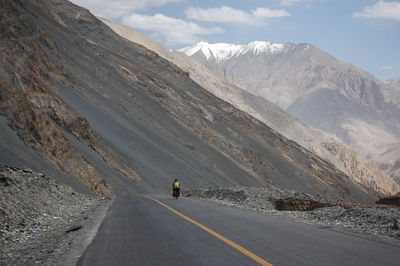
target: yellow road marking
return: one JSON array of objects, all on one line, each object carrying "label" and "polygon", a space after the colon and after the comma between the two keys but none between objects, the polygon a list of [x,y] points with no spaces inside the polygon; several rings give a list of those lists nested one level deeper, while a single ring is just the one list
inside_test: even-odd
[{"label": "yellow road marking", "polygon": [[196,225],[202,229],[226,243],[239,251],[252,259],[262,265],[268,265],[272,266],[273,265],[269,263],[263,259],[251,252],[239,245],[230,240],[216,232],[203,225],[192,219],[175,210],[162,202],[158,200],[151,197],[147,197],[147,198],[152,200],[165,207],[171,211],[192,223]]}]

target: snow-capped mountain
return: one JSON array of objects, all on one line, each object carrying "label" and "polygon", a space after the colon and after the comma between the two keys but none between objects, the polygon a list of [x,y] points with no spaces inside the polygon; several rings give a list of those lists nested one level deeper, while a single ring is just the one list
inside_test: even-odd
[{"label": "snow-capped mountain", "polygon": [[294,45],[287,43],[278,43],[262,41],[256,41],[246,44],[239,44],[219,43],[211,44],[207,42],[200,42],[194,45],[183,48],[177,51],[182,52],[189,56],[192,56],[200,51],[205,56],[206,60],[211,60],[213,59],[219,63],[230,59],[234,57],[238,57],[247,54],[251,54],[257,56],[261,54],[265,54],[269,55],[282,53],[287,52],[295,47]]},{"label": "snow-capped mountain", "polygon": [[296,44],[261,42],[253,42],[245,45],[227,44],[213,44],[199,43],[181,50],[208,68],[212,73],[224,79],[274,103],[307,124],[332,134],[352,147],[378,165],[388,174],[400,179],[396,171],[396,163],[400,162],[400,158],[396,158],[397,152],[391,152],[394,156],[388,164],[383,163],[387,158],[386,152],[400,147],[400,92],[397,82],[385,83],[353,65],[341,61],[310,44]]}]

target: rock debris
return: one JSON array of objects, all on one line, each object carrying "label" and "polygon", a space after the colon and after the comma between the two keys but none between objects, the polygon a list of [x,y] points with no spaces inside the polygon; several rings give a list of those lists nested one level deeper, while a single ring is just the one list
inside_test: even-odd
[{"label": "rock debris", "polygon": [[189,190],[183,193],[184,196],[198,198],[227,206],[255,212],[267,215],[272,215],[284,217],[293,220],[304,223],[317,225],[339,231],[350,233],[361,234],[362,236],[378,240],[388,241],[400,244],[400,232],[399,228],[400,214],[400,208],[393,205],[371,204],[364,204],[353,202],[335,201],[305,193],[300,193],[290,190],[283,190],[271,185],[260,187],[247,188],[243,187],[225,188],[206,188]]},{"label": "rock debris", "polygon": [[93,195],[84,195],[76,192],[70,187],[58,184],[51,178],[41,173],[35,172],[29,169],[22,169],[14,167],[0,166],[0,175],[0,261],[2,265],[65,265],[67,259],[62,257],[71,251],[83,229],[90,228],[96,217],[94,217],[99,206],[105,205],[109,197]]}]

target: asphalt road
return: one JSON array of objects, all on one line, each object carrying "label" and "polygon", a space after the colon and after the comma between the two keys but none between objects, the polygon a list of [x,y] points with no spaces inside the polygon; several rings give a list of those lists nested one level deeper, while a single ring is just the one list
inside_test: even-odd
[{"label": "asphalt road", "polygon": [[[149,198],[138,196],[122,196],[117,198],[109,210],[96,236],[77,264],[80,265],[259,265],[256,261],[257,257],[274,265],[400,265],[400,246],[392,245],[334,231],[324,228],[288,221],[278,217],[270,217],[214,205],[203,201],[186,198],[175,200],[166,196],[151,196],[170,207],[170,209]],[[209,233],[218,233],[217,237]]]}]

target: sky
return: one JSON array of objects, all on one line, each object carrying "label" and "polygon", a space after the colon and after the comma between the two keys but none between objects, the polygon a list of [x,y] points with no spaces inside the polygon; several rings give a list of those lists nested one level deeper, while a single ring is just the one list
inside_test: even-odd
[{"label": "sky", "polygon": [[89,9],[92,13],[145,34],[156,40],[169,49],[177,49],[194,44],[200,41],[243,44],[258,40],[276,42],[309,43],[345,62],[350,63],[372,74],[382,80],[394,78],[400,78],[400,1],[365,0],[230,0],[215,1],[207,0],[198,1],[186,0],[71,0],[76,4]]}]

